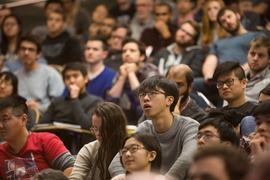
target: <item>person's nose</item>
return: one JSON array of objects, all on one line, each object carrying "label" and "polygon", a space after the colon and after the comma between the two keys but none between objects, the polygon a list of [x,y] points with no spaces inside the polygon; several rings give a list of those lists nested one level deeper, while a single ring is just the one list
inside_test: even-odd
[{"label": "person's nose", "polygon": [[264,122],[262,123],[258,126],[258,132],[265,132],[267,127],[267,123]]}]

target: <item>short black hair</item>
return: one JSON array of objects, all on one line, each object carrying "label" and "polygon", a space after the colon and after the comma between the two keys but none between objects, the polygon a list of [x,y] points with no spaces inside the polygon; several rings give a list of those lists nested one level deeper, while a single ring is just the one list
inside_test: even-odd
[{"label": "short black hair", "polygon": [[[62,21],[65,22],[66,20],[66,16],[63,12],[59,10],[54,10],[56,11],[52,11],[50,14],[54,13],[58,14],[62,16]],[[47,20],[49,18],[48,16]],[[50,16],[50,15],[49,14],[49,16]]]},{"label": "short black hair", "polygon": [[126,37],[130,37],[132,33],[131,29],[130,28],[129,24],[125,23],[120,23],[122,22],[118,23],[113,27],[112,31],[115,31],[120,28],[125,28],[127,32],[126,33]]},{"label": "short black hair", "polygon": [[39,37],[35,35],[31,34],[28,34],[22,37],[21,38],[19,41],[17,48],[18,51],[20,47],[22,42],[25,41],[31,42],[31,43],[35,44],[37,49],[37,53],[40,53],[41,51],[41,41]]},{"label": "short black hair", "polygon": [[221,142],[222,141],[227,141],[232,142],[230,143],[236,147],[238,147],[240,142],[240,138],[238,134],[231,123],[228,122],[222,118],[216,117],[218,118],[208,118],[201,122],[200,127],[199,125],[198,130],[200,130],[208,126],[212,126],[216,129],[219,134]]},{"label": "short black hair", "polygon": [[149,77],[142,82],[139,87],[138,92],[139,94],[145,92],[147,92],[151,90],[158,90],[159,88],[165,91],[165,96],[173,96],[174,98],[174,100],[170,107],[170,111],[173,112],[176,105],[178,101],[180,95],[179,93],[179,89],[176,83],[172,80],[164,76],[160,75],[154,75],[156,76]]},{"label": "short black hair", "polygon": [[98,36],[92,36],[88,38],[87,42],[90,41],[100,41],[102,44],[102,49],[105,51],[109,50],[108,49],[108,45],[106,41],[103,37],[96,35]]},{"label": "short black hair", "polygon": [[47,5],[54,4],[59,4],[63,9],[64,6],[62,1],[60,0],[50,0],[46,1],[44,8],[45,9],[49,6]]},{"label": "short black hair", "polygon": [[12,87],[13,88],[12,95],[18,95],[18,80],[17,76],[12,73],[13,72],[3,71],[5,72],[0,72],[0,77],[1,79],[4,75],[4,80],[7,81],[11,81]]},{"label": "short black hair", "polygon": [[165,2],[160,2],[162,3],[158,3],[155,7],[155,8],[158,7],[166,6],[168,9],[170,14],[171,12],[172,14],[172,8],[169,4]]},{"label": "short black hair", "polygon": [[28,114],[28,108],[26,104],[26,99],[20,96],[16,95],[12,95],[4,98],[0,100],[0,111],[2,111],[6,109],[7,108],[13,108],[12,114],[13,113],[15,115]]},{"label": "short black hair", "polygon": [[65,77],[65,73],[69,70],[71,70],[80,71],[81,73],[84,77],[87,76],[88,72],[87,71],[87,67],[86,63],[80,62],[71,62],[69,63],[68,63],[65,65],[63,70],[62,73],[63,78]]},{"label": "short black hair", "polygon": [[217,81],[219,77],[225,75],[229,75],[233,72],[234,72],[236,77],[240,80],[244,79],[245,77],[245,73],[243,69],[238,62],[229,61],[225,61],[227,62],[224,62],[218,65],[215,70],[213,75],[213,79],[216,81]]},{"label": "short black hair", "polygon": [[253,115],[255,118],[260,115],[270,115],[270,100],[265,100],[267,101],[264,101],[257,106],[254,110],[253,113]]},{"label": "short black hair", "polygon": [[62,171],[58,170],[50,169],[46,169],[44,170],[43,170],[35,175],[34,178],[36,180],[68,180],[68,178],[64,175]]},{"label": "short black hair", "polygon": [[264,94],[265,95],[270,96],[270,84],[268,84],[265,88],[260,91],[259,95],[260,97],[260,94]]},{"label": "short black hair", "polygon": [[234,148],[222,145],[216,145],[214,146],[207,146],[199,150],[195,153],[193,157],[194,163],[207,158],[216,157],[221,159],[224,164],[224,167],[227,174],[230,180],[239,180],[244,178],[246,174],[250,171],[250,163],[247,157],[239,152],[237,148]]}]

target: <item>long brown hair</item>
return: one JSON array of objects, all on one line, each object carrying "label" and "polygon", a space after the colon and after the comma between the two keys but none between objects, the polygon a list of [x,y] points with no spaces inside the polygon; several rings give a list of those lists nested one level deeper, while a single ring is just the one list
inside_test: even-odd
[{"label": "long brown hair", "polygon": [[94,109],[93,114],[94,114],[102,119],[101,133],[102,139],[98,152],[97,162],[97,166],[100,170],[100,178],[103,180],[109,180],[111,179],[110,175],[108,171],[108,168],[111,162],[114,157],[119,151],[121,147],[121,144],[124,139],[127,135],[127,131],[126,127],[127,125],[127,121],[126,117],[121,108],[117,105],[113,103],[107,102],[105,102],[100,104]]},{"label": "long brown hair", "polygon": [[[214,40],[213,33],[212,24],[209,18],[207,13],[207,9],[210,3],[214,1],[218,2],[220,4],[221,8],[225,7],[225,5],[223,1],[221,0],[208,0],[205,5],[204,8],[204,13],[202,21],[202,30],[203,34],[202,38],[202,42],[207,43],[212,43]],[[219,39],[225,38],[227,33],[225,29],[221,27],[220,27],[218,31],[218,35]]]}]

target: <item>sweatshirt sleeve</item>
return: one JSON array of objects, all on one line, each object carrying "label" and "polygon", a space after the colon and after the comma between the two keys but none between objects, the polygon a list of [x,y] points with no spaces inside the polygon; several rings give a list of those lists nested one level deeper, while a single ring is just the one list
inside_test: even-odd
[{"label": "sweatshirt sleeve", "polygon": [[118,152],[115,157],[113,159],[108,169],[110,174],[112,178],[116,176],[121,174],[125,174],[126,172],[122,165],[121,166],[120,160],[120,156]]}]

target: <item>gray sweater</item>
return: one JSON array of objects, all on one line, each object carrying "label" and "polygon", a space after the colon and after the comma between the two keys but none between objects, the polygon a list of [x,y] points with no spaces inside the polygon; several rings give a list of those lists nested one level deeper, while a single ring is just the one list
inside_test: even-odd
[{"label": "gray sweater", "polygon": [[[174,115],[174,120],[172,125],[170,129],[166,132],[162,134],[159,134],[155,131],[151,121],[147,120],[139,125],[135,132],[146,132],[151,134],[155,136],[160,143],[162,150],[162,158],[161,173],[170,178],[173,179],[183,180],[187,178],[187,173],[192,162],[192,158],[191,158],[193,154],[196,149],[196,141],[194,137],[197,135],[199,123],[192,119],[188,117],[178,116],[180,115]],[[116,175],[125,173],[125,171],[121,165],[119,155],[118,153],[113,160],[109,168],[109,171],[112,177],[116,176]]]}]

